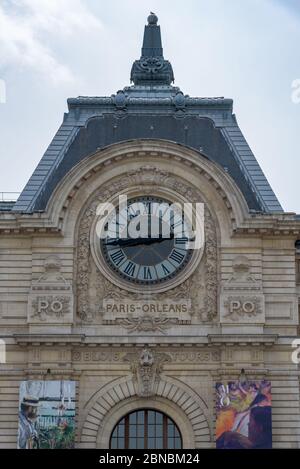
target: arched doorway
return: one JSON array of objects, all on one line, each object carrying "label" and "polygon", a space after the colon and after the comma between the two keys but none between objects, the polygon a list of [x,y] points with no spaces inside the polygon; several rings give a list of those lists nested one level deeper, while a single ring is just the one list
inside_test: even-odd
[{"label": "arched doorway", "polygon": [[113,429],[110,439],[110,449],[182,449],[182,439],[181,434],[177,426],[172,419],[162,412],[150,409],[141,409],[132,412],[124,416]]}]

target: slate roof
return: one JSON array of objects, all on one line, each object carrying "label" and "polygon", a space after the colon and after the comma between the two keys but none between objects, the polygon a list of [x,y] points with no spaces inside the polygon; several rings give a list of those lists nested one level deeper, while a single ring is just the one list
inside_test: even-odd
[{"label": "slate roof", "polygon": [[137,139],[164,139],[188,146],[200,152],[223,167],[235,181],[244,195],[250,210],[258,212],[283,212],[282,208],[242,133],[232,111],[233,103],[231,99],[217,98],[194,98],[184,94],[179,88],[171,85],[174,78],[171,64],[164,59],[159,26],[156,19],[150,16],[145,29],[141,58],[134,62],[131,75],[134,85],[126,87],[110,97],[81,97],[68,99],[69,112],[65,114],[64,120],[14,206],[12,211],[25,212],[43,211],[56,186],[73,166],[99,149],[120,142]]},{"label": "slate roof", "polygon": [[16,202],[14,201],[0,201],[0,211],[12,211],[14,206]]}]

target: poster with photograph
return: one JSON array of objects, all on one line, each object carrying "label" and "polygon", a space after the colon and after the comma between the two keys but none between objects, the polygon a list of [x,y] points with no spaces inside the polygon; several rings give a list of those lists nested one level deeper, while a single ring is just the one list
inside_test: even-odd
[{"label": "poster with photograph", "polygon": [[272,448],[272,416],[271,393],[271,382],[263,380],[261,381],[246,381],[244,384],[237,381],[225,383],[216,383],[216,411],[217,415],[216,426],[216,447],[219,449],[264,449]]},{"label": "poster with photograph", "polygon": [[75,381],[58,381],[48,380],[46,381],[23,381],[20,385],[19,416],[18,439],[18,449],[69,449],[74,448],[75,436]]}]

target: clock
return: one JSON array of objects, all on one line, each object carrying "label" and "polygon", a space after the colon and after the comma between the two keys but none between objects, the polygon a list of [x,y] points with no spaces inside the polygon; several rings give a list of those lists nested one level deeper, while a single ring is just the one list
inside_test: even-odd
[{"label": "clock", "polygon": [[191,240],[192,226],[189,220],[185,218],[180,208],[169,201],[158,197],[150,196],[143,196],[129,199],[126,206],[118,210],[105,222],[105,236],[101,236],[100,243],[101,256],[113,276],[128,284],[145,285],[149,286],[167,283],[185,269],[189,263],[193,253],[189,248],[189,241]]}]

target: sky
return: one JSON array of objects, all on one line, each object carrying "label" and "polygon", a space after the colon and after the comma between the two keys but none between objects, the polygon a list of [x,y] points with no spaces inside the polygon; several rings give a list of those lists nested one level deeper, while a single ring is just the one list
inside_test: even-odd
[{"label": "sky", "polygon": [[185,0],[82,0],[0,0],[0,192],[20,192],[26,183],[60,125],[67,109],[66,98],[80,96],[108,96],[128,85],[132,62],[140,56],[144,24],[151,9],[157,14],[161,27],[165,58],[171,61],[175,76],[175,85],[190,96],[221,96],[234,99],[234,110],[240,127],[285,211],[300,213],[300,0]]}]

